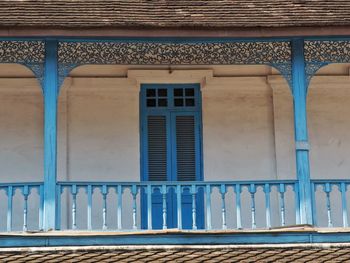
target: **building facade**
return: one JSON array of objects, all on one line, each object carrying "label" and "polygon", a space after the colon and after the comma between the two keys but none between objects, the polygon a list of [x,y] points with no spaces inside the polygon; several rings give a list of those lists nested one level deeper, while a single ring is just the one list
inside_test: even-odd
[{"label": "building facade", "polygon": [[[0,188],[0,225],[2,246],[157,244],[212,244],[321,243],[348,242],[348,178],[350,138],[347,133],[349,124],[349,59],[350,42],[346,33],[347,27],[324,18],[324,32],[315,24],[315,31],[305,31],[305,27],[282,19],[279,26],[263,24],[262,28],[271,29],[270,34],[256,33],[256,25],[246,26],[246,35],[237,32],[241,22],[236,22],[236,29],[227,29],[207,15],[208,21],[218,29],[213,31],[206,23],[202,29],[196,22],[175,30],[167,24],[160,28],[130,28],[120,23],[120,29],[107,31],[108,25],[101,26],[101,34],[89,25],[83,26],[85,17],[81,16],[80,30],[56,25],[55,18],[51,20],[50,30],[46,31],[25,21],[31,28],[24,32],[19,24],[0,39],[0,83],[0,131],[2,142],[0,146],[1,179]],[[328,33],[326,23],[338,26],[338,35]],[[288,7],[298,13],[298,3]],[[50,11],[50,4],[43,6]]]}]

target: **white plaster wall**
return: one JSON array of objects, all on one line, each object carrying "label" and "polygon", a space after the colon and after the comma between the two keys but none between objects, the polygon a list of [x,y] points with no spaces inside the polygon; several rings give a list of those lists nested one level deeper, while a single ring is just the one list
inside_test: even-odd
[{"label": "white plaster wall", "polygon": [[275,146],[276,166],[276,174],[278,179],[295,179],[296,174],[295,163],[296,165],[295,154],[294,125],[293,116],[293,101],[290,89],[285,80],[280,76],[268,76],[268,82],[272,90],[273,95],[274,135]]},{"label": "white plaster wall", "polygon": [[43,177],[43,102],[40,88],[35,79],[21,81],[14,79],[0,79],[0,139],[0,146],[1,174],[0,178],[1,182],[22,181],[26,182],[33,181],[42,181]]},{"label": "white plaster wall", "polygon": [[[43,180],[43,103],[41,90],[37,81],[33,78],[20,79],[4,78],[0,78],[0,172],[0,183],[17,182],[39,182]],[[22,229],[23,221],[22,210],[23,212],[23,197],[19,189],[14,193],[13,202],[13,229],[18,230]],[[28,227],[33,229],[38,229],[38,193],[33,190],[28,202],[28,222]],[[0,190],[0,231],[4,231],[6,227],[7,197],[4,190]]]},{"label": "white plaster wall", "polygon": [[349,153],[350,145],[350,86],[349,77],[339,77],[335,78],[325,77],[318,77],[311,82],[308,99],[308,117],[311,149],[310,154],[310,164],[312,168],[312,177],[319,179],[335,178],[342,179],[350,178],[350,157]]},{"label": "white plaster wall", "polygon": [[[276,179],[275,162],[275,155],[273,131],[273,114],[272,91],[263,77],[247,78],[226,78],[216,78],[209,80],[202,90],[203,133],[204,161],[204,174],[205,180],[241,180],[264,179]],[[254,165],[250,164],[254,159]]]},{"label": "white plaster wall", "polygon": [[92,78],[78,78],[71,81],[71,85],[66,91],[62,90],[63,93],[66,92],[66,105],[60,103],[60,111],[66,110],[66,120],[60,119],[59,126],[66,126],[67,146],[59,145],[59,153],[65,154],[63,148],[66,148],[67,162],[67,174],[65,179],[62,173],[60,180],[109,181],[139,181],[139,99],[138,90],[135,84],[125,79]]}]

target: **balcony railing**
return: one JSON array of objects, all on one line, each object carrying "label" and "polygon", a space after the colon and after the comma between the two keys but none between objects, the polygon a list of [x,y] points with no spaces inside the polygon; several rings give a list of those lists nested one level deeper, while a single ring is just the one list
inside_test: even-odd
[{"label": "balcony railing", "polygon": [[[95,229],[92,225],[93,195],[100,195],[102,204],[98,207],[102,222],[100,229],[112,229],[123,230],[128,228],[123,222],[131,221],[130,229],[153,229],[153,216],[161,217],[161,228],[168,229],[167,221],[169,209],[168,199],[170,193],[173,193],[176,209],[175,213],[177,220],[175,227],[180,229],[184,228],[183,203],[182,199],[186,198],[190,200],[187,206],[191,207],[186,211],[190,213],[191,226],[187,228],[194,230],[202,228],[209,230],[215,228],[225,229],[233,228],[231,223],[229,228],[227,221],[235,222],[235,229],[243,229],[242,220],[251,222],[249,227],[245,223],[245,228],[255,229],[259,225],[267,228],[271,227],[272,214],[279,216],[280,226],[286,225],[286,209],[293,209],[297,223],[299,215],[298,200],[297,181],[253,181],[249,182],[182,182],[122,183],[82,182],[61,182],[57,185],[59,194],[66,192],[65,202],[70,208],[70,219],[71,223],[69,229],[82,229],[77,222],[77,209],[85,211],[87,220],[86,225],[87,230]],[[257,217],[256,197],[259,193],[260,199],[262,194],[264,201],[264,218]],[[116,222],[116,226],[108,227],[107,216],[110,212],[109,210],[112,206],[113,200],[107,197],[113,195],[116,201],[111,221]],[[155,195],[159,195],[161,209],[157,216],[154,210],[154,201]],[[285,200],[287,189],[291,192],[294,200]],[[229,218],[227,211],[227,206],[230,206],[235,218]],[[85,196],[85,202],[81,198],[79,207],[77,199],[78,194]],[[219,207],[220,216],[214,215],[212,210]],[[129,218],[123,216],[123,210],[130,210]],[[58,209],[61,212],[62,195],[60,194]],[[250,214],[249,219],[241,217],[243,212]],[[272,205],[271,200],[272,195],[279,200]],[[259,199],[259,211],[263,203]],[[243,200],[246,205],[248,200],[249,206],[242,206]],[[214,216],[216,220],[216,227],[213,227]],[[146,211],[142,211],[141,205],[145,206]],[[129,197],[130,202],[122,201]],[[204,217],[199,219],[198,212]],[[204,221],[201,227],[198,221]],[[58,227],[62,226],[59,218]],[[198,206],[202,202],[202,209]],[[144,213],[144,217],[140,216],[140,213]]]},{"label": "balcony railing", "polygon": [[[205,182],[58,182],[56,187],[57,193],[56,226],[57,230],[109,230],[114,231],[175,228],[195,230],[199,229],[212,230],[267,228],[300,224],[299,197],[299,189],[297,180],[267,180],[265,181],[229,181]],[[0,188],[0,231],[15,231],[42,230],[44,221],[43,214],[44,195],[42,183],[1,183]],[[328,227],[339,226],[348,227],[348,200],[350,193],[347,189],[350,184],[350,180],[312,180],[312,202],[314,226]],[[173,216],[173,221],[168,219]]]},{"label": "balcony railing", "polygon": [[[0,183],[0,202],[1,208],[8,207],[4,209],[1,209],[0,218],[0,222],[7,222],[5,227],[6,231],[13,231],[13,225],[14,217],[16,217],[16,222],[21,221],[21,226],[17,224],[16,230],[28,231],[28,214],[36,214],[37,219],[35,223],[34,229],[42,229],[43,209],[43,195],[43,183]],[[34,201],[36,209],[29,211],[28,206],[28,201]],[[22,207],[17,207],[19,203]],[[22,216],[22,220],[18,219]],[[14,215],[14,210],[17,212]],[[34,190],[36,193],[35,195]]]},{"label": "balcony railing", "polygon": [[[338,226],[348,227],[348,204],[347,200],[350,196],[348,195],[350,194],[347,190],[350,184],[350,180],[312,180],[313,206],[313,216],[315,225],[321,225],[329,227],[334,227],[334,219],[337,221],[335,225]],[[327,222],[323,221],[326,217]],[[333,211],[333,207],[335,211]],[[321,220],[324,222],[320,222]]]}]

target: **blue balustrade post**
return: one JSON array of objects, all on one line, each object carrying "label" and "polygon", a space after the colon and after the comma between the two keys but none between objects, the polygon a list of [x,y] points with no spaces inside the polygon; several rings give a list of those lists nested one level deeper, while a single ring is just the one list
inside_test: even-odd
[{"label": "blue balustrade post", "polygon": [[44,200],[43,223],[43,229],[46,230],[55,229],[60,226],[56,226],[56,187],[57,165],[57,110],[58,88],[58,62],[57,47],[58,45],[56,40],[47,40],[45,43],[45,62],[44,85],[43,89],[44,97]]},{"label": "blue balustrade post", "polygon": [[307,109],[306,105],[307,99],[307,88],[304,53],[304,39],[296,39],[292,41],[292,84],[294,111],[294,123],[295,135],[296,157],[296,165],[297,177],[299,184],[299,197],[300,219],[300,224],[313,224],[311,189],[309,159],[309,145],[307,123]]}]

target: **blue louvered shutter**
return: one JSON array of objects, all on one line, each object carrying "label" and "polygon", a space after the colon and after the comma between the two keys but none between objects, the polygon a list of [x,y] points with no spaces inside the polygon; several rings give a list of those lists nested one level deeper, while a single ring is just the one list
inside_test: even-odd
[{"label": "blue louvered shutter", "polygon": [[148,140],[148,181],[167,181],[167,120],[166,116],[160,116],[147,116],[147,124],[148,134],[147,132]]},{"label": "blue louvered shutter", "polygon": [[176,159],[177,181],[196,181],[196,145],[195,122],[195,117],[190,115],[186,115],[184,116],[176,116],[175,122],[176,128],[175,127],[176,135]]}]

